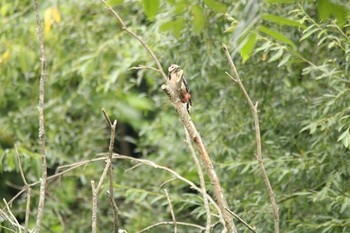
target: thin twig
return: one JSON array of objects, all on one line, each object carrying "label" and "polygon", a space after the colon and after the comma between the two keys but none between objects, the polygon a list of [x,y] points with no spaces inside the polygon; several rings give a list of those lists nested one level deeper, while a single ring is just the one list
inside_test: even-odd
[{"label": "thin twig", "polygon": [[177,223],[176,219],[172,205],[169,194],[168,193],[166,189],[164,189],[164,191],[166,195],[170,210],[171,216],[173,221],[174,229],[174,233],[177,233]]},{"label": "thin twig", "polygon": [[198,159],[195,151],[192,145],[189,133],[188,134],[187,129],[185,129],[186,138],[186,142],[189,148],[193,159],[197,168],[197,172],[199,177],[202,194],[204,205],[206,212],[207,217],[205,233],[210,233],[211,225],[211,214],[209,205],[206,193],[207,193],[206,190],[204,177],[201,166]]},{"label": "thin twig", "polygon": [[253,103],[241,80],[236,68],[230,55],[227,46],[223,43],[223,49],[230,66],[236,78],[235,79],[248,103],[254,119],[256,138],[257,154],[257,158],[259,166],[261,171],[265,186],[269,196],[272,208],[274,220],[274,225],[275,233],[279,233],[279,212],[274,193],[266,171],[263,162],[262,158],[261,139],[259,120],[258,116],[257,107],[257,103],[255,106]]},{"label": "thin twig", "polygon": [[256,233],[256,229],[255,226],[252,227],[236,214],[230,210],[229,209],[225,209],[231,214],[242,223],[249,229],[253,232]]},{"label": "thin twig", "polygon": [[101,109],[103,110],[101,110],[106,120],[106,121],[110,128],[112,127],[112,124],[110,119],[104,108]]},{"label": "thin twig", "polygon": [[24,232],[27,233],[28,231],[29,218],[30,210],[31,193],[31,189],[26,180],[21,163],[21,162],[18,150],[17,143],[14,148],[15,149],[15,153],[17,160],[17,164],[18,162],[20,172],[23,182],[24,182],[27,195],[26,205],[25,222]]},{"label": "thin twig", "polygon": [[23,228],[19,223],[18,221],[11,211],[11,210],[8,204],[5,199],[4,197],[3,200],[5,204],[7,210],[10,216],[8,216],[8,220],[12,219],[12,221],[10,221],[11,224],[17,227],[19,232],[21,233]]},{"label": "thin twig", "polygon": [[38,0],[34,0],[34,5],[35,13],[37,21],[37,34],[39,41],[40,45],[41,57],[41,75],[39,85],[39,101],[38,105],[39,119],[39,141],[41,153],[42,161],[42,176],[41,180],[39,200],[38,207],[36,222],[35,232],[38,233],[40,232],[45,202],[45,197],[47,177],[47,165],[46,161],[45,138],[44,114],[44,105],[45,83],[46,74],[45,53],[44,42],[43,42],[41,26],[41,20],[39,14],[39,9]]},{"label": "thin twig", "polygon": [[153,52],[141,38],[133,32],[127,28],[123,20],[122,19],[113,9],[105,0],[101,0],[105,5],[109,11],[113,13],[113,14],[117,19],[121,25],[122,29],[124,30],[139,41],[142,45],[148,52],[152,57],[154,61],[155,61],[158,68],[158,72],[161,73],[161,74],[165,80],[167,80],[167,76],[164,72],[160,63],[156,56]]},{"label": "thin twig", "polygon": [[118,219],[119,214],[118,207],[114,199],[113,181],[112,168],[113,151],[115,138],[115,134],[117,122],[115,119],[111,127],[111,132],[109,150],[109,158],[110,164],[108,168],[109,182],[109,196],[110,202],[112,206],[113,210],[113,227],[114,225],[113,230],[114,233],[118,233],[119,223],[119,217]]},{"label": "thin twig", "polygon": [[103,182],[104,181],[109,169],[109,166],[111,166],[111,161],[107,158],[105,167],[103,172],[100,178],[97,186],[96,189],[97,194],[98,194],[102,186]]},{"label": "thin twig", "polygon": [[132,67],[127,70],[135,70],[148,69],[158,72],[159,72],[159,70],[153,67],[147,66],[141,66],[141,65],[137,67]]},{"label": "thin twig", "polygon": [[220,214],[222,214],[225,222],[225,227],[229,233],[236,232],[236,228],[233,222],[233,219],[231,215],[225,211],[225,208],[228,208],[227,202],[224,196],[224,194],[217,175],[215,171],[212,163],[205,147],[202,140],[187,111],[183,106],[177,94],[172,89],[166,74],[165,74],[159,61],[157,57],[144,41],[137,35],[127,28],[123,20],[122,19],[105,0],[101,0],[105,5],[110,12],[112,12],[121,25],[122,29],[139,41],[142,45],[149,53],[152,57],[157,66],[160,73],[163,77],[167,85],[162,85],[162,89],[167,93],[172,103],[175,107],[184,125],[188,131],[191,137],[196,144],[200,152],[202,160],[204,164],[210,180],[213,187],[214,194],[219,206],[220,210]]},{"label": "thin twig", "polygon": [[95,187],[95,184],[93,180],[91,180],[92,196],[92,233],[96,233],[97,231],[97,191]]},{"label": "thin twig", "polygon": [[[156,223],[141,230],[136,232],[137,233],[142,233],[147,231],[155,227],[162,225],[171,225],[174,223],[172,222],[160,222]],[[199,225],[190,223],[182,222],[177,222],[178,225],[187,226],[188,226],[200,229],[202,231],[206,230],[205,229],[205,228]]]},{"label": "thin twig", "polygon": [[159,185],[159,188],[161,188],[167,184],[173,181],[177,180],[177,178],[172,178],[170,179],[165,181]]}]

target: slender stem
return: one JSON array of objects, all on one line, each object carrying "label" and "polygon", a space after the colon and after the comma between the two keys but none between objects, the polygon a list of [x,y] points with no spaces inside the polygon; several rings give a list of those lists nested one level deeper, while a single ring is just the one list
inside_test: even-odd
[{"label": "slender stem", "polygon": [[166,189],[164,189],[164,191],[166,195],[170,210],[171,216],[173,221],[174,229],[174,233],[177,233],[177,223],[176,219],[172,205],[169,194],[168,193]]},{"label": "slender stem", "polygon": [[262,175],[264,181],[265,187],[268,193],[270,200],[273,212],[274,222],[275,233],[279,233],[279,212],[277,204],[273,190],[263,163],[262,155],[261,142],[260,126],[259,121],[257,109],[257,104],[254,105],[252,101],[241,80],[236,68],[230,55],[227,46],[223,43],[223,49],[229,64],[235,76],[235,80],[230,76],[239,86],[242,92],[248,103],[250,109],[252,113],[254,119],[256,138],[257,155],[256,155],[258,162]]},{"label": "slender stem", "polygon": [[[171,225],[174,223],[172,222],[158,222],[139,231],[136,232],[138,233],[142,233],[148,231],[153,228],[161,225]],[[188,226],[200,229],[202,232],[205,228],[199,225],[190,223],[182,222],[177,222],[178,225]]]},{"label": "slender stem", "polygon": [[40,45],[41,57],[41,75],[39,85],[39,101],[38,105],[39,119],[39,139],[40,149],[42,160],[42,174],[39,199],[37,215],[35,231],[36,233],[40,232],[45,202],[45,197],[47,177],[47,165],[46,161],[45,138],[44,115],[44,105],[45,83],[46,74],[45,55],[45,51],[43,39],[42,37],[41,22],[39,14],[39,9],[38,0],[34,0],[34,5],[35,13],[37,21],[37,34],[39,41]]},{"label": "slender stem", "polygon": [[23,181],[25,185],[25,189],[27,193],[26,208],[25,219],[25,223],[24,232],[27,233],[28,231],[29,218],[30,210],[31,193],[31,189],[26,180],[21,163],[21,162],[19,154],[17,145],[15,145],[15,154],[17,159],[17,163],[18,163],[21,176]]},{"label": "slender stem", "polygon": [[197,172],[199,177],[202,194],[204,205],[206,212],[207,218],[206,223],[206,227],[205,231],[206,233],[210,233],[211,225],[211,215],[210,208],[207,197],[206,193],[207,193],[205,185],[204,175],[203,174],[201,166],[198,159],[195,151],[191,143],[190,135],[189,134],[187,130],[185,128],[186,138],[186,143],[187,143],[191,153],[193,159],[197,168]]},{"label": "slender stem", "polygon": [[96,233],[97,231],[97,191],[95,187],[95,183],[92,179],[91,181],[92,195],[92,233]]},{"label": "slender stem", "polygon": [[241,218],[236,214],[230,210],[228,208],[227,211],[240,221],[242,223],[249,229],[253,232],[256,233],[256,229],[253,225],[253,227],[251,226],[247,223]]},{"label": "slender stem", "polygon": [[115,134],[117,122],[115,119],[111,127],[111,134],[108,157],[110,162],[109,165],[108,169],[109,181],[109,196],[110,202],[112,206],[113,210],[113,218],[114,222],[113,226],[113,231],[114,233],[118,233],[119,223],[119,217],[118,219],[119,214],[118,207],[114,199],[113,180],[112,167],[113,151],[115,138]]}]

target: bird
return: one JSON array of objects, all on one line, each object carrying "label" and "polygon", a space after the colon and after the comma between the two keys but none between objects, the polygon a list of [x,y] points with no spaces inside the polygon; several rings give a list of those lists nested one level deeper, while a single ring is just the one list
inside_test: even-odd
[{"label": "bird", "polygon": [[178,83],[180,83],[180,88],[179,93],[177,93],[182,103],[186,104],[186,109],[189,114],[192,106],[191,93],[187,82],[184,76],[184,71],[180,69],[180,66],[175,64],[171,64],[168,69],[168,77],[169,81],[172,86],[173,90],[176,91]]}]

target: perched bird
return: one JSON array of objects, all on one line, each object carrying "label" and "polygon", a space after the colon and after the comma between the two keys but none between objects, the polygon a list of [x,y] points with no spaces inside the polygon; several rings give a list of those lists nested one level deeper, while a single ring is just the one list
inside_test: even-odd
[{"label": "perched bird", "polygon": [[192,106],[191,96],[189,88],[185,78],[184,77],[183,72],[178,65],[172,63],[168,69],[168,75],[169,81],[176,92],[177,88],[177,85],[180,85],[180,91],[181,92],[177,93],[182,103],[184,103],[189,114]]}]

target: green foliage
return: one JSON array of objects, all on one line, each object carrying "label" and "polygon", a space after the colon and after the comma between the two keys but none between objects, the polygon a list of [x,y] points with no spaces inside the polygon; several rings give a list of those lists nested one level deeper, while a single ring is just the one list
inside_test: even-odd
[{"label": "green foliage", "polygon": [[[109,0],[129,28],[143,38],[156,54],[165,69],[172,63],[181,65],[191,89],[193,98],[192,118],[203,138],[221,181],[230,207],[240,216],[261,232],[273,232],[273,220],[269,201],[255,156],[255,138],[251,113],[239,89],[225,73],[230,69],[221,48],[222,43],[228,44],[241,77],[253,101],[258,101],[263,147],[264,162],[279,204],[281,232],[350,232],[350,202],[349,193],[350,161],[348,157],[350,143],[349,72],[350,56],[349,23],[349,10],[346,1],[302,1],[270,0],[260,3],[256,1],[191,1],[185,0],[145,1]],[[83,2],[75,0],[56,5],[51,2],[42,2],[40,6],[43,23],[47,62],[45,117],[47,152],[49,175],[54,174],[59,166],[93,158],[108,150],[109,132],[100,109],[105,108],[112,118],[118,120],[115,152],[148,159],[170,168],[198,185],[197,173],[184,140],[183,127],[167,98],[160,89],[162,81],[158,73],[148,69],[130,70],[134,65],[154,66],[154,62],[142,46],[122,30],[119,24],[100,2]],[[10,187],[23,186],[13,148],[17,144],[28,183],[38,181],[41,173],[41,165],[38,142],[38,78],[40,74],[39,47],[35,32],[36,24],[31,1],[0,1],[0,45],[0,93],[4,96],[0,100],[0,195],[8,200],[18,192]],[[190,187],[163,170],[118,159],[113,165],[115,198],[121,213],[121,228],[134,232],[160,221],[172,221],[163,189],[167,189],[172,200],[177,220],[204,225],[206,218],[201,197]],[[100,161],[74,170],[59,178],[49,181],[44,220],[45,227],[52,232],[87,232],[91,230],[91,193],[90,180],[98,181],[106,163]],[[101,232],[110,232],[113,219],[105,181],[99,197],[98,228]],[[25,194],[15,200],[12,209],[18,219],[24,219]],[[33,186],[30,227],[34,228],[39,186]],[[154,232],[172,231],[172,226],[155,228]],[[183,227],[180,232],[198,232],[197,229]],[[249,232],[243,225],[237,224],[239,232]],[[208,192],[213,193],[210,184],[206,179]],[[217,226],[212,232],[220,232],[222,226]],[[11,228],[9,222],[2,222],[3,226]],[[213,215],[212,223],[219,220]],[[211,207],[212,213],[217,214],[215,208]]]}]

